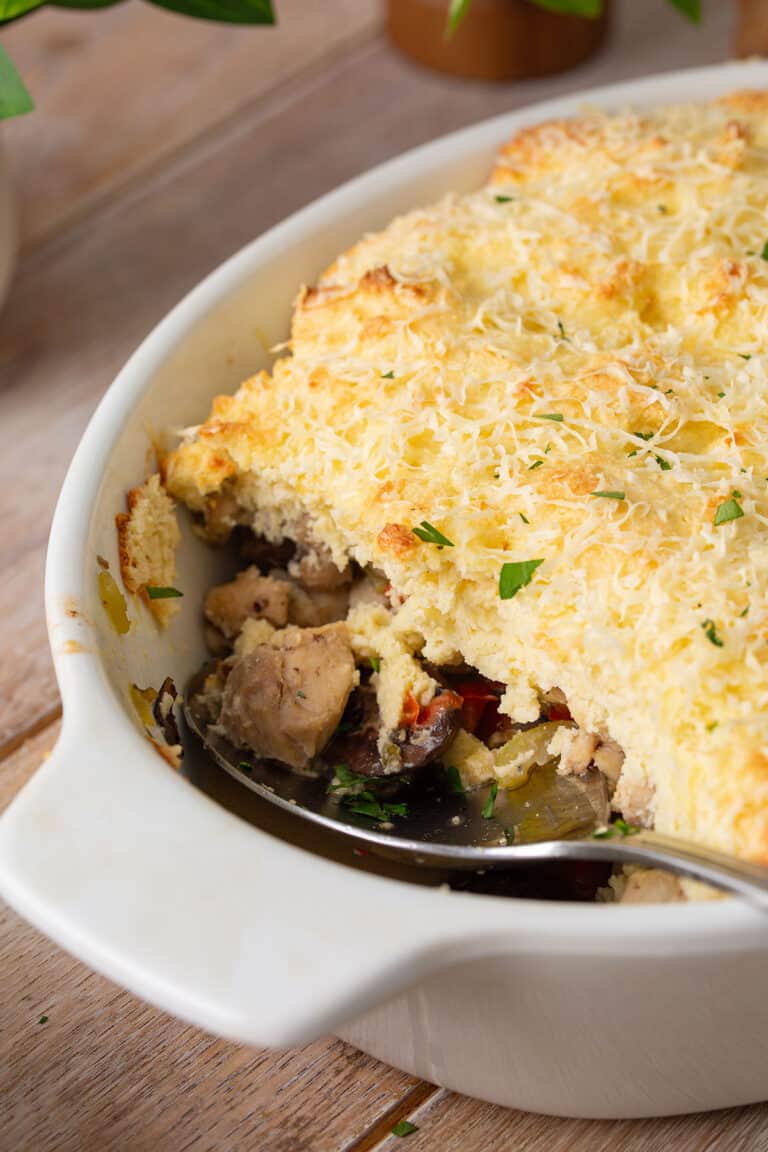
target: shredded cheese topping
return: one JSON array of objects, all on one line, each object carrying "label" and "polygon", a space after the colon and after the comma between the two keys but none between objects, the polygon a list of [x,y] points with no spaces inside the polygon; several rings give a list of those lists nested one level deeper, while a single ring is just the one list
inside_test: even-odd
[{"label": "shredded cheese topping", "polygon": [[[244,384],[234,397],[217,397],[209,419],[166,462],[168,489],[200,511],[213,493],[229,492],[259,531],[275,539],[309,515],[315,533],[341,564],[348,556],[384,570],[403,600],[398,626],[424,637],[426,658],[439,662],[458,652],[485,675],[510,685],[502,709],[523,722],[538,715],[538,691],[560,686],[582,728],[613,737],[627,753],[615,804],[655,820],[657,827],[768,860],[768,383],[764,345],[768,308],[768,93],[740,93],[716,104],[610,116],[597,112],[524,130],[501,151],[488,186],[403,216],[344,255],[297,300],[289,354]],[[527,585],[502,602],[498,586],[502,564],[543,558]],[[424,542],[410,531],[426,520],[454,546]],[[733,498],[744,516],[714,525],[718,507]]]}]

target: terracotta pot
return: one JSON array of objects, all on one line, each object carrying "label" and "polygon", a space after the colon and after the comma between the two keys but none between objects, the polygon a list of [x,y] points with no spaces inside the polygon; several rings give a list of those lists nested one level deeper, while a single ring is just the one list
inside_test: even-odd
[{"label": "terracotta pot", "polygon": [[446,36],[448,0],[387,0],[388,29],[393,42],[405,53],[430,68],[468,78],[498,81],[530,78],[567,70],[579,64],[600,47],[608,26],[610,4],[606,3],[604,14],[595,20],[556,13],[540,8],[526,0],[474,0],[469,12],[452,36]]}]

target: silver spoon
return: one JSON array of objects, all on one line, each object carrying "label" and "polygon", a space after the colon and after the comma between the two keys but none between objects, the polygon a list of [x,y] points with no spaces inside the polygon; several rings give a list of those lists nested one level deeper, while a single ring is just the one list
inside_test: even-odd
[{"label": "silver spoon", "polygon": [[506,869],[537,862],[559,860],[618,862],[658,867],[743,896],[768,913],[768,869],[702,846],[647,830],[635,830],[622,823],[608,826],[609,807],[604,777],[594,770],[581,777],[559,775],[552,764],[536,769],[527,784],[513,790],[499,789],[494,798],[488,787],[469,793],[457,792],[455,780],[439,765],[427,766],[403,794],[374,793],[362,780],[351,794],[329,783],[327,777],[300,775],[271,762],[255,760],[235,749],[208,721],[194,694],[184,707],[186,723],[221,768],[264,799],[301,818],[346,836],[358,847],[387,858],[416,865],[467,870]]}]

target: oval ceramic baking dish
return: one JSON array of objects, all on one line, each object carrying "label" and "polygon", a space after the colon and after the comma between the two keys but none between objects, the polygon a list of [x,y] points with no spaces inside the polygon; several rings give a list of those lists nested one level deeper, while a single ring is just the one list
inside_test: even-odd
[{"label": "oval ceramic baking dish", "polygon": [[485,177],[495,147],[525,123],[573,113],[586,100],[608,108],[710,98],[731,89],[768,86],[768,65],[746,63],[656,77],[526,109],[435,142],[363,176],[314,204],[250,245],[205,280],[150,335],[111,386],[83,438],[61,494],[49,547],[46,598],[49,631],[64,704],[64,726],[57,748],[0,822],[0,890],[13,907],[61,945],[140,996],[224,1036],[261,1045],[295,1044],[332,1029],[369,1053],[441,1085],[510,1106],[563,1115],[623,1118],[739,1105],[768,1097],[768,922],[737,900],[673,906],[597,906],[504,899],[419,886],[349,868],[238,818],[170,768],[145,739],[129,701],[129,684],[157,684],[169,672],[182,684],[204,654],[195,608],[213,574],[215,556],[186,531],[178,565],[188,607],[161,636],[145,612],[127,638],[115,635],[99,602],[97,554],[116,568],[115,518],[127,489],[142,478],[152,432],[199,421],[213,392],[230,389],[267,360],[265,346],[284,337],[294,291],[365,231],[449,189],[470,189]]}]

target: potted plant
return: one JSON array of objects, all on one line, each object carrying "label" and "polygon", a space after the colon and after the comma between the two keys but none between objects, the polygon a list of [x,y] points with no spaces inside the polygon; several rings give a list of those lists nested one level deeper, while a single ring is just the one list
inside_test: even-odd
[{"label": "potted plant", "polygon": [[[158,6],[193,17],[240,24],[273,24],[274,18],[271,0],[148,0]],[[7,291],[15,259],[16,243],[16,222],[10,175],[0,139],[0,305]],[[0,45],[0,121],[30,112],[34,106],[32,98],[5,50]],[[25,16],[46,5],[46,0],[4,0],[0,5],[0,26]],[[49,6],[87,9],[105,8],[121,0],[58,0]]]},{"label": "potted plant", "polygon": [[[392,39],[403,52],[431,68],[469,78],[496,81],[522,79],[564,71],[577,65],[599,48],[605,37],[610,17],[611,0],[450,0],[447,27],[445,20],[446,0],[387,0],[388,27]],[[700,0],[669,0],[692,21],[700,20]]]}]

